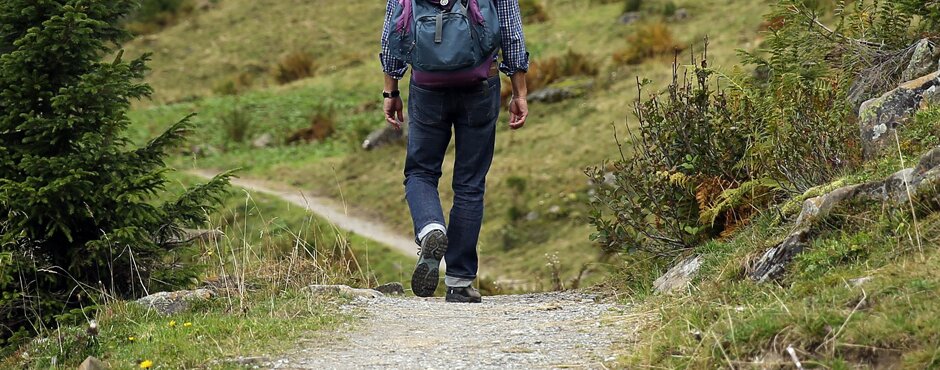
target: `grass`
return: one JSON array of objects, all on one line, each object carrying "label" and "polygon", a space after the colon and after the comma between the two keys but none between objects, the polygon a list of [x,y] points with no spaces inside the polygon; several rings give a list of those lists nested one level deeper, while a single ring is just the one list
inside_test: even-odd
[{"label": "grass", "polygon": [[[357,213],[381,219],[406,236],[412,229],[401,187],[404,147],[392,147],[364,153],[358,146],[369,130],[383,126],[376,92],[382,89],[377,53],[377,38],[384,4],[321,1],[311,4],[294,1],[260,1],[231,0],[162,32],[151,41],[137,40],[129,48],[132,53],[155,49],[154,72],[148,79],[159,91],[153,102],[140,103],[133,116],[139,142],[191,111],[199,111],[195,143],[215,147],[195,156],[188,147],[172,161],[177,168],[244,168],[244,175],[310,189],[319,195],[343,198]],[[668,82],[671,57],[653,58],[637,65],[617,65],[610,56],[627,46],[624,41],[639,25],[621,25],[616,21],[623,8],[623,2],[596,3],[577,0],[542,2],[548,21],[525,25],[531,60],[547,60],[570,53],[581,54],[599,70],[594,90],[583,97],[553,104],[532,104],[528,128],[519,132],[509,132],[504,114],[498,132],[496,160],[490,172],[484,229],[480,245],[483,275],[527,282],[529,286],[549,288],[553,272],[546,255],[558,255],[561,280],[573,282],[585,266],[590,267],[584,282],[599,281],[610,267],[589,237],[592,231],[585,220],[589,187],[583,169],[616,155],[611,125],[636,125],[629,106],[636,97],[635,76],[645,76],[663,86]],[[719,4],[690,0],[675,3],[696,16],[670,27],[677,44],[700,44],[706,33],[711,40],[710,65],[723,68],[737,61],[736,48],[753,49],[767,2],[759,0]],[[311,50],[322,68],[316,76],[283,86],[258,81],[239,96],[214,96],[203,86],[257,66],[266,70],[284,50]],[[337,133],[330,139],[317,144],[256,149],[249,145],[252,139],[268,131],[278,140],[309,125],[309,116],[335,111]],[[226,139],[218,118],[236,104],[253,107],[247,143],[226,147]],[[522,220],[512,227],[524,238],[513,249],[504,248],[504,230],[512,221],[510,208],[518,206],[539,215],[535,221]],[[506,182],[512,177],[523,177],[528,184],[522,205]],[[442,196],[449,207],[452,163],[445,163]],[[712,27],[715,14],[738,13],[719,28]],[[160,105],[169,101],[187,101],[179,104]],[[689,50],[681,58],[689,60]]]},{"label": "grass", "polygon": [[[346,284],[356,287],[373,287],[387,282],[400,281],[408,285],[405,276],[413,261],[411,256],[405,256],[357,235],[342,232],[303,209],[271,197],[235,189],[224,200],[223,210],[209,216],[206,228],[218,228],[225,236],[216,241],[198,243],[194,259],[186,262],[205,266],[203,284],[214,287],[218,296],[185,312],[167,317],[150,312],[133,303],[116,300],[105,292],[96,292],[102,305],[85,320],[96,320],[99,332],[94,338],[86,334],[87,322],[64,324],[56,331],[45,333],[38,339],[3,352],[7,357],[0,359],[0,368],[40,368],[75,367],[88,356],[94,356],[109,363],[114,368],[130,368],[145,360],[153,361],[154,368],[237,368],[241,366],[228,361],[239,357],[274,356],[294,349],[283,344],[320,338],[319,331],[331,329],[352,319],[336,309],[337,299],[316,298],[303,293],[303,288],[311,284]],[[180,191],[201,181],[188,175],[176,173],[171,176],[170,191]]]},{"label": "grass", "polygon": [[[639,304],[636,309],[659,318],[632,343],[624,347],[621,363],[624,367],[691,368],[741,367],[746,368],[790,368],[794,364],[786,348],[791,347],[804,366],[815,368],[934,368],[940,365],[940,322],[935,311],[940,305],[940,275],[936,268],[940,260],[940,213],[922,212],[915,220],[906,204],[856,204],[842,207],[826,220],[822,229],[806,251],[796,257],[780,281],[760,284],[746,278],[747,264],[792,231],[791,225],[780,223],[776,212],[767,212],[731,239],[711,241],[695,251],[703,257],[702,268],[689,292],[671,296],[651,295],[650,286],[659,273],[645,274],[637,271],[638,264],[628,269],[630,279],[614,278]],[[922,152],[939,144],[935,136],[938,109],[920,114],[900,130],[906,163],[910,167]],[[837,181],[844,184],[860,183],[882,178],[901,168],[900,159],[889,156]],[[642,262],[642,256],[630,256],[625,263]],[[659,271],[668,266],[651,266]]]}]

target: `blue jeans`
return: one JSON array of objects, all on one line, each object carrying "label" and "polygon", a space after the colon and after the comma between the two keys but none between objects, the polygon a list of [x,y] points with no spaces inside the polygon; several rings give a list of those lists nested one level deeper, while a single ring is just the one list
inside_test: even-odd
[{"label": "blue jeans", "polygon": [[[477,245],[484,213],[484,197],[486,177],[492,162],[495,143],[496,124],[500,110],[500,77],[493,77],[477,86],[460,88],[430,89],[411,84],[408,104],[410,121],[405,169],[405,192],[414,224],[416,235],[429,224],[447,225],[448,249],[445,258],[447,266],[446,276],[462,280],[474,280],[478,271]],[[451,139],[452,127],[455,140],[455,161],[452,187],[454,192],[453,206],[450,211],[449,226],[445,221],[438,190],[442,164]]]}]

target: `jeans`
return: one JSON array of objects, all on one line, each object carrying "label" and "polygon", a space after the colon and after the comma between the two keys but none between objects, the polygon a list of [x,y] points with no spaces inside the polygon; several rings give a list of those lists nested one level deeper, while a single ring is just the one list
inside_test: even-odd
[{"label": "jeans", "polygon": [[[492,162],[495,144],[496,124],[500,109],[500,77],[491,77],[484,83],[471,87],[435,89],[425,88],[411,84],[408,105],[410,123],[408,135],[407,155],[404,172],[405,195],[412,215],[416,237],[422,229],[432,224],[445,225],[449,243],[445,257],[448,280],[471,281],[476,278],[478,270],[477,246],[484,213],[484,197],[486,177]],[[453,206],[450,211],[449,224],[445,222],[438,189],[442,164],[451,139],[452,129],[455,142],[455,161],[452,187],[454,192]]]}]

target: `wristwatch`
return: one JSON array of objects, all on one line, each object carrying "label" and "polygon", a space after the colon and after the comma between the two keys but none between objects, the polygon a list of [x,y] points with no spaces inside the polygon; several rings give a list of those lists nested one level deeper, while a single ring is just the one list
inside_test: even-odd
[{"label": "wristwatch", "polygon": [[387,92],[383,91],[382,96],[383,94],[383,98],[395,98],[400,97],[400,92],[399,90],[395,90],[391,92]]}]

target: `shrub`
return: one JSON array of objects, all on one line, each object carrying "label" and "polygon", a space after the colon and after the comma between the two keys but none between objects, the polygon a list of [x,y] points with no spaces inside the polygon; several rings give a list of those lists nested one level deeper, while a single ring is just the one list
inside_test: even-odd
[{"label": "shrub", "polygon": [[546,22],[549,18],[548,14],[543,4],[537,0],[520,0],[519,3],[521,13],[524,23],[529,24]]},{"label": "shrub", "polygon": [[643,2],[642,0],[625,0],[624,5],[624,11],[625,13],[632,12],[636,12],[640,10],[642,6]]},{"label": "shrub", "polygon": [[148,96],[152,90],[145,84],[133,82],[144,77],[146,56],[126,62],[119,52],[113,61],[101,62],[101,56],[113,52],[110,48],[128,35],[117,26],[135,3],[129,0],[61,1],[6,0],[0,4],[0,44],[13,45],[13,51],[0,57],[0,146],[0,253],[9,257],[0,271],[0,339],[5,345],[30,331],[84,316],[81,310],[93,308],[99,295],[126,299],[150,291],[188,285],[199,269],[185,262],[193,249],[172,247],[171,240],[179,235],[182,226],[203,220],[205,208],[214,205],[228,178],[227,174],[163,203],[156,200],[166,182],[164,161],[167,151],[180,144],[191,127],[185,118],[142,147],[134,148],[124,134],[130,122],[126,114],[131,100]]},{"label": "shrub", "polygon": [[136,35],[143,35],[155,33],[169,26],[176,24],[179,17],[190,13],[194,10],[194,6],[191,0],[142,0],[139,7],[131,13],[126,24],[127,30]]},{"label": "shrub", "polygon": [[214,92],[219,95],[239,95],[249,90],[252,86],[254,82],[254,77],[251,73],[243,72],[230,77],[223,79],[214,86],[213,91]]},{"label": "shrub", "polygon": [[220,119],[222,125],[226,143],[230,143],[241,144],[245,142],[248,137],[252,124],[252,119],[250,110],[241,105],[236,103],[230,111],[224,113]]},{"label": "shrub", "polygon": [[[569,49],[565,54],[531,62],[529,70],[526,76],[526,80],[529,91],[535,91],[556,82],[566,78],[579,76],[590,77],[596,76],[599,72],[598,64],[588,55],[582,54]],[[511,85],[504,83],[501,94],[504,101],[511,95]]]},{"label": "shrub", "polygon": [[280,84],[286,84],[298,80],[313,76],[317,67],[314,59],[311,54],[304,52],[293,52],[283,57],[274,68],[273,75],[276,81]]},{"label": "shrub", "polygon": [[855,115],[858,100],[876,94],[897,83],[898,68],[909,57],[910,45],[921,29],[914,16],[895,3],[855,3],[853,7],[838,6],[838,27],[829,28],[819,23],[814,10],[802,1],[780,0],[775,11],[768,15],[770,33],[761,54],[744,54],[745,62],[762,70],[762,78],[730,78],[710,69],[705,61],[680,80],[677,73],[666,93],[635,104],[639,127],[629,133],[635,148],[609,164],[586,171],[596,184],[612,183],[598,187],[591,221],[598,230],[593,238],[611,250],[643,250],[656,255],[673,255],[683,249],[694,247],[705,239],[730,232],[750,219],[752,214],[833,179],[861,162]]},{"label": "shrub", "polygon": [[641,25],[633,32],[626,37],[626,48],[614,54],[614,60],[619,63],[634,64],[638,64],[648,59],[666,55],[672,55],[682,50],[682,46],[675,41],[668,25],[660,21],[646,23]]}]

